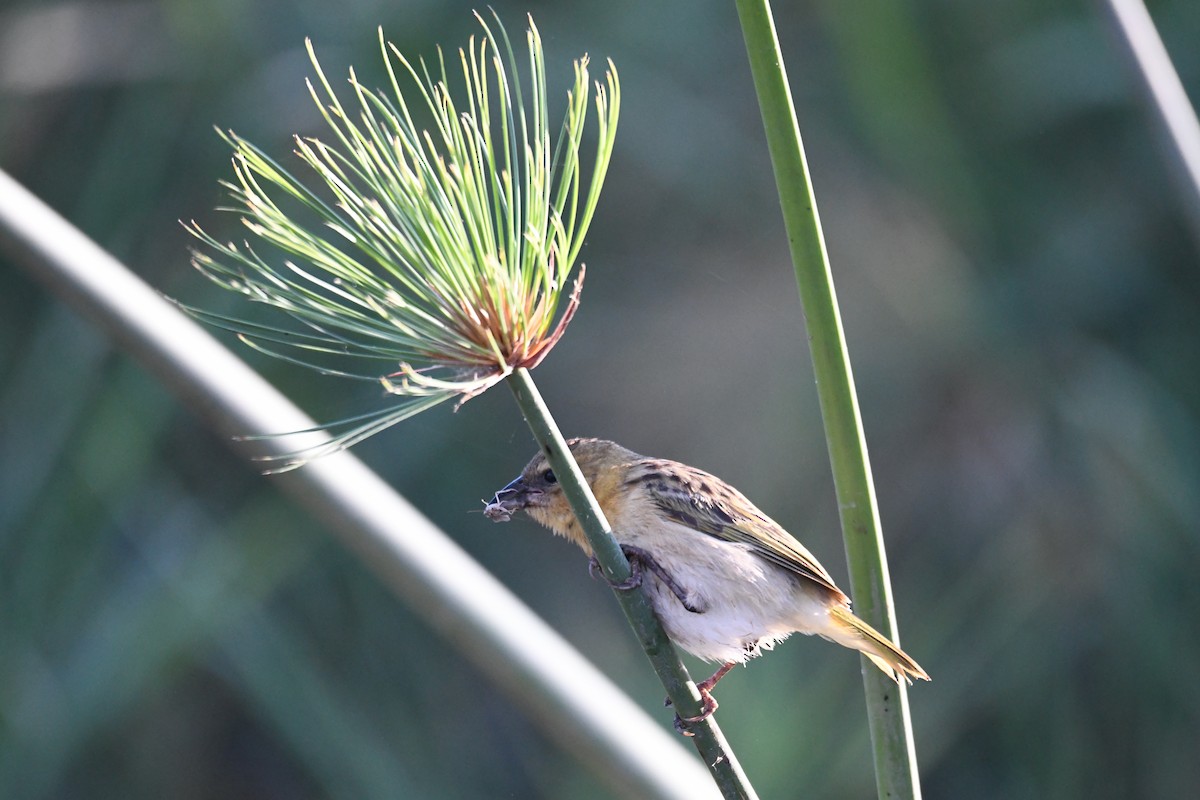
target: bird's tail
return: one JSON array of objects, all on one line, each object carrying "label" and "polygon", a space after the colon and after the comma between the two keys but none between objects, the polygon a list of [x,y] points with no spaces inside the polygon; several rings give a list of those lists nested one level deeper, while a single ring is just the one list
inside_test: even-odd
[{"label": "bird's tail", "polygon": [[883,671],[898,682],[901,676],[911,684],[913,677],[930,681],[928,674],[909,656],[896,645],[865,622],[858,618],[846,606],[836,606],[829,611],[832,630],[822,631],[823,635],[844,646],[860,651]]}]

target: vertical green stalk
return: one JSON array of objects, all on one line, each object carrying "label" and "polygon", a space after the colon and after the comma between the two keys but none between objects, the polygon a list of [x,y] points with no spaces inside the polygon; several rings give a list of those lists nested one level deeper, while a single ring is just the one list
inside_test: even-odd
[{"label": "vertical green stalk", "polygon": [[[884,545],[862,425],[828,258],[800,134],[768,0],[736,0],[763,119],[805,317],[841,518],[856,614],[897,642],[895,617]],[[864,661],[864,684],[876,769],[877,790],[881,798],[919,798],[921,794],[906,689]]]},{"label": "vertical green stalk", "polygon": [[[605,575],[610,582],[621,583],[630,577],[629,563],[612,534],[611,528],[526,368],[518,368],[508,376],[507,381],[532,432],[559,481],[574,512],[584,530]],[[665,688],[674,707],[681,716],[698,716],[703,709],[699,692],[641,590],[615,591],[622,609]],[[712,716],[702,722],[691,725],[693,741],[724,797],[750,799],[758,797]]]}]

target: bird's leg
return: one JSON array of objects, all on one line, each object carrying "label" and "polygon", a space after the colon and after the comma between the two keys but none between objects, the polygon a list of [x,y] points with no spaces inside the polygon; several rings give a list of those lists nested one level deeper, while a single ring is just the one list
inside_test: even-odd
[{"label": "bird's leg", "polygon": [[[726,662],[709,678],[697,685],[697,689],[701,697],[702,703],[702,709],[700,715],[689,717],[683,717],[676,713],[674,727],[679,733],[685,736],[695,736],[688,728],[689,725],[705,720],[716,711],[719,705],[712,693],[713,689],[719,680],[725,676],[736,664],[736,662]],[[669,697],[666,705],[672,704]]]},{"label": "bird's leg", "polygon": [[[642,567],[648,568],[676,597],[687,611],[694,613],[704,613],[708,608],[699,606],[691,601],[689,593],[676,582],[671,575],[648,551],[633,545],[624,544],[620,546],[629,561],[631,573],[629,578],[619,584],[608,581],[615,590],[627,591],[642,585]],[[594,578],[602,574],[598,560],[593,555],[589,562],[589,573]]]},{"label": "bird's leg", "polygon": [[646,550],[632,545],[621,545],[622,549],[631,563],[639,562],[651,571],[672,593],[680,602],[686,610],[692,613],[703,613],[708,609],[698,605],[692,601],[688,592],[676,582],[669,572]]}]

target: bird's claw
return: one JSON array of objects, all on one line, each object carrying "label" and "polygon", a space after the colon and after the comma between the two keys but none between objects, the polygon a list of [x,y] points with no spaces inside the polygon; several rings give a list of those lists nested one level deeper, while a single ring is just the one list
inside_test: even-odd
[{"label": "bird's claw", "polygon": [[[719,705],[709,689],[702,686],[698,686],[702,701],[701,714],[694,716],[683,716],[676,713],[673,726],[679,734],[688,737],[694,737],[695,733],[689,729],[691,725],[703,721],[709,717],[718,709]],[[671,705],[671,699],[667,698],[666,705]]]},{"label": "bird's claw", "polygon": [[630,576],[623,581],[619,582],[610,581],[604,573],[598,560],[593,554],[589,561],[589,574],[593,579],[602,578],[615,590],[622,591],[628,591],[639,587],[642,582],[642,574],[640,565],[636,559],[629,558],[630,568]]},{"label": "bird's claw", "polygon": [[[688,729],[691,725],[706,719],[716,711],[719,705],[712,693],[713,687],[735,666],[736,662],[726,662],[709,678],[696,685],[697,690],[701,699],[701,714],[685,718],[677,713],[674,723],[674,727],[682,736],[695,736]],[[665,701],[665,706],[671,706],[672,702],[670,696]]]}]

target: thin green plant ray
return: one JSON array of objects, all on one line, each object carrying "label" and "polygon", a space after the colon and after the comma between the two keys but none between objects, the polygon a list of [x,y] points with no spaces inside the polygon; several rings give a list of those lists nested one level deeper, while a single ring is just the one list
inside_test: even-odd
[{"label": "thin green plant ray", "polygon": [[310,369],[324,376],[340,377],[376,383],[380,382],[378,376],[372,375],[357,374],[324,366],[312,361],[303,359],[297,356],[287,354],[269,347],[262,343],[266,341],[275,341],[259,337],[251,337],[246,334],[239,334],[238,338],[243,344],[264,354],[280,360]]},{"label": "thin green plant ray", "polygon": [[[456,392],[446,391],[412,398],[407,402],[391,408],[343,419],[327,425],[280,435],[243,437],[246,441],[267,439],[274,440],[286,436],[324,432],[332,435],[330,439],[318,444],[280,455],[257,456],[254,460],[270,465],[263,471],[268,474],[277,474],[301,467],[309,461],[347,449],[416,415],[452,399]],[[366,424],[351,427],[343,431],[347,424],[370,419]]]},{"label": "thin green plant ray", "polygon": [[[275,306],[290,317],[331,338],[335,339],[344,346],[353,346],[366,351],[365,355],[406,358],[417,352],[415,348],[403,346],[410,338],[399,336],[395,325],[387,327],[377,325],[366,315],[356,312],[331,317],[318,294],[310,292],[307,288],[294,282],[279,281],[284,284],[290,284],[294,290],[294,297],[309,297],[312,303],[302,306],[293,304]],[[325,327],[320,323],[331,323],[342,330],[392,345],[384,347],[342,337],[329,327]],[[256,331],[251,328],[240,332],[253,336]],[[426,342],[429,340],[411,337],[412,342]],[[364,324],[355,324],[355,319],[362,320]],[[226,317],[227,323],[234,319]]]},{"label": "thin green plant ray", "polygon": [[[340,426],[351,426],[361,422],[379,419],[395,413],[396,409],[392,408],[378,409],[342,419],[335,425]],[[337,426],[330,424],[319,424],[307,428],[290,431],[288,435],[299,435],[326,432]],[[245,435],[234,437],[236,441],[271,441],[280,438],[280,434],[274,433],[262,434]],[[271,458],[267,456],[259,459]]]},{"label": "thin green plant ray", "polygon": [[[254,323],[180,304],[181,309],[209,324],[253,341],[269,342],[316,353],[325,353],[345,358],[392,362],[396,359],[388,352],[368,352],[369,345],[346,339],[334,333],[314,328],[324,335],[306,334],[302,332]],[[349,376],[378,382],[378,375],[359,375],[344,373]],[[326,367],[312,367],[326,374],[342,374]],[[342,342],[341,346],[331,345],[330,339]]]}]

